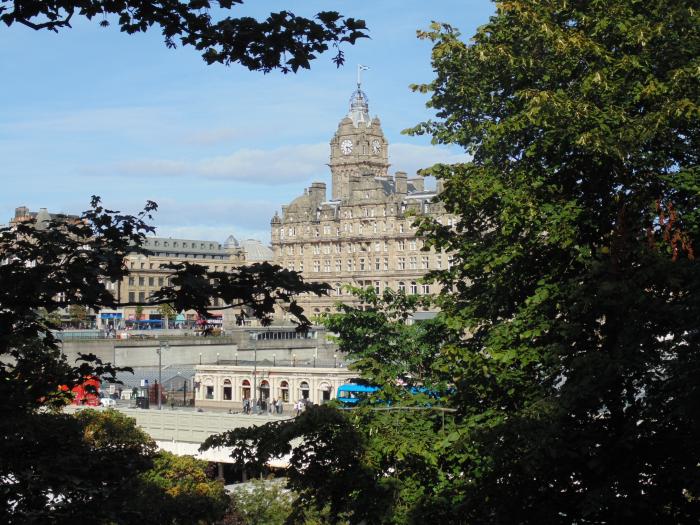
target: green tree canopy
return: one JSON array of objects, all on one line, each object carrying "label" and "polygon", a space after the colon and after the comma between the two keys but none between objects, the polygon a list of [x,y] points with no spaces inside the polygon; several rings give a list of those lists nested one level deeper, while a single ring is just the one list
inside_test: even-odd
[{"label": "green tree canopy", "polygon": [[35,30],[49,30],[57,32],[69,28],[74,17],[99,20],[100,26],[107,27],[113,20],[122,32],[130,34],[147,31],[155,26],[160,29],[167,46],[171,48],[178,44],[195,48],[207,63],[240,64],[251,70],[295,72],[300,68],[309,68],[312,60],[332,46],[336,51],[333,61],[339,66],[344,63],[344,54],[340,47],[343,43],[354,44],[356,40],[368,36],[364,21],[344,17],[334,11],[323,11],[310,18],[297,16],[288,11],[273,12],[263,21],[250,17],[221,16],[224,12],[243,4],[243,0],[199,0],[184,2],[177,0],[146,1],[142,0],[0,0],[0,21],[7,25],[20,24]]},{"label": "green tree canopy", "polygon": [[[458,220],[443,224],[421,218],[419,230],[428,245],[452,254],[452,267],[431,274],[443,286],[439,301],[446,336],[436,338],[431,367],[412,368],[431,352],[418,343],[414,353],[402,347],[417,335],[403,339],[391,306],[381,314],[348,311],[348,347],[367,380],[396,379],[430,370],[423,378],[447,376],[452,387],[440,401],[457,410],[444,426],[405,416],[395,427],[386,415],[400,411],[363,407],[349,415],[325,406],[281,426],[291,429],[282,434],[263,429],[239,432],[228,442],[256,444],[255,460],[285,449],[268,445],[286,437],[305,437],[299,451],[305,461],[291,467],[290,484],[306,489],[304,501],[330,502],[334,513],[345,510],[372,523],[478,523],[521,524],[696,523],[700,517],[700,431],[697,414],[700,409],[700,273],[695,257],[700,235],[700,6],[693,0],[620,0],[616,1],[516,0],[497,2],[497,14],[466,44],[452,26],[436,24],[419,36],[432,42],[435,81],[414,88],[429,94],[436,117],[410,131],[431,135],[435,143],[458,145],[471,154],[471,161],[456,165],[439,165],[425,171],[445,183],[439,199]],[[309,452],[319,429],[349,437],[333,454]],[[363,473],[354,484],[343,476],[348,453]],[[341,499],[328,488],[343,479],[348,483]]]},{"label": "green tree canopy", "polygon": [[[146,223],[156,205],[151,202],[138,217],[104,209],[95,197],[91,209],[75,220],[56,220],[46,224],[24,223],[0,230],[0,324],[0,461],[0,477],[8,481],[0,490],[6,523],[47,523],[58,518],[68,520],[73,516],[101,515],[104,498],[111,496],[109,486],[84,473],[86,469],[98,469],[102,448],[85,448],[75,443],[79,431],[58,410],[69,400],[71,388],[93,375],[113,381],[115,368],[88,354],[78,365],[68,364],[60,351],[53,332],[52,314],[62,308],[79,305],[97,310],[139,303],[120,303],[105,284],[123,279],[130,273],[123,260],[128,252],[140,251],[145,235],[154,229]],[[180,309],[194,309],[205,317],[214,297],[230,307],[246,307],[265,323],[269,323],[276,304],[288,309],[297,317],[301,330],[309,323],[294,299],[296,293],[324,293],[326,286],[303,283],[298,274],[266,263],[239,268],[234,272],[208,272],[205,268],[189,264],[169,266],[171,284],[150,299],[149,305],[174,304]],[[71,463],[84,464],[78,476],[70,467]]]}]

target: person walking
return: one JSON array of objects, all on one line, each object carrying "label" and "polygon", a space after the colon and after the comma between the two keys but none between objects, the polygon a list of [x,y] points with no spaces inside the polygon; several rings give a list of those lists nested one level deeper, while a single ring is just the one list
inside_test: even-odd
[{"label": "person walking", "polygon": [[281,398],[278,398],[277,401],[276,406],[276,410],[277,414],[282,414],[283,412],[283,403]]}]

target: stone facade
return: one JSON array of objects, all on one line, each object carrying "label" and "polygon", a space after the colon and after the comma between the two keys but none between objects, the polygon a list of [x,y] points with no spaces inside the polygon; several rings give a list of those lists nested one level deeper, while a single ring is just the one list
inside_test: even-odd
[{"label": "stone facade", "polygon": [[389,175],[388,146],[378,118],[370,118],[367,97],[359,87],[352,95],[349,114],[341,120],[330,144],[330,168],[332,176],[331,200],[327,198],[325,182],[315,182],[300,196],[282,208],[281,215],[275,214],[271,222],[271,238],[277,264],[302,273],[307,281],[329,283],[334,291],[327,297],[300,297],[299,302],[310,315],[332,311],[335,302],[353,300],[344,289],[344,285],[369,286],[380,292],[386,288],[403,289],[408,293],[423,294],[431,293],[430,286],[420,280],[429,270],[447,268],[450,263],[449,255],[425,248],[413,225],[416,216],[428,214],[446,225],[452,220],[435,200],[439,187],[433,190],[425,189],[423,177],[408,178],[404,171]]},{"label": "stone facade", "polygon": [[291,412],[292,404],[301,399],[307,399],[316,404],[320,404],[331,399],[335,399],[338,387],[357,376],[344,368],[280,367],[259,364],[255,375],[252,366],[210,365],[196,366],[195,383],[196,390],[195,405],[199,407],[220,408],[230,408],[234,411],[240,411],[244,399],[254,399],[254,387],[258,390],[258,398],[268,400],[283,399],[285,412]]}]

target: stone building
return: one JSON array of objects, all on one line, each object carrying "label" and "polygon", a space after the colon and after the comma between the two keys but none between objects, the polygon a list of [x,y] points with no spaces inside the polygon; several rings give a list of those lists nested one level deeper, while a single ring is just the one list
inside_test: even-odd
[{"label": "stone building", "polygon": [[431,294],[430,285],[422,282],[422,278],[429,270],[446,268],[450,262],[447,254],[425,248],[413,225],[416,215],[429,215],[446,224],[451,220],[435,199],[438,189],[425,189],[423,177],[408,177],[404,171],[389,175],[389,144],[383,133],[379,117],[370,118],[367,98],[359,83],[351,98],[349,112],[340,122],[330,144],[331,195],[329,200],[325,182],[315,182],[271,219],[271,238],[277,264],[302,273],[307,281],[330,283],[333,289],[331,297],[300,297],[299,302],[309,314],[330,312],[337,300],[352,301],[343,285],[370,286],[381,292],[387,287],[415,294]]},{"label": "stone building", "polygon": [[[229,272],[234,268],[245,263],[246,251],[234,237],[230,236],[224,244],[213,241],[151,237],[146,238],[143,247],[151,253],[146,254],[134,253],[127,254],[125,262],[131,273],[119,283],[118,298],[120,302],[146,302],[152,293],[167,285],[170,270],[161,268],[163,264],[187,262],[204,266],[211,271]],[[160,322],[161,314],[158,306],[151,307],[143,306],[139,323],[145,327],[151,322],[158,328],[162,326]],[[124,321],[136,321],[136,307],[130,306],[122,309],[114,315],[121,313]],[[184,313],[183,325],[193,322],[197,317],[195,311]],[[214,320],[221,317],[222,312],[212,311]],[[105,311],[100,314],[107,315],[113,313]],[[216,299],[213,306],[219,306]]]},{"label": "stone building", "polygon": [[[251,366],[211,365],[197,365],[195,376],[195,406],[206,408],[229,408],[235,411],[240,411],[244,399],[259,399],[267,401],[282,399],[285,412],[291,412],[293,402],[301,400],[308,400],[316,404],[321,404],[336,397],[338,387],[350,381],[358,375],[343,368],[323,368],[259,365],[255,371]],[[257,388],[257,396],[253,392]]]}]

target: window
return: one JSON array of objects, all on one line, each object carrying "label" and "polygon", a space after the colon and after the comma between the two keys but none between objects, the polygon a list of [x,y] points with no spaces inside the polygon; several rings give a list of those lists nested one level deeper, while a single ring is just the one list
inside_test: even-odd
[{"label": "window", "polygon": [[346,264],[346,268],[348,272],[349,272],[353,271],[354,261],[351,259],[347,259]]},{"label": "window", "polygon": [[416,294],[418,293],[418,288],[416,282],[411,282],[410,289],[410,293],[415,295]]},{"label": "window", "polygon": [[213,399],[214,397],[214,387],[212,386],[206,386],[206,399]]},{"label": "window", "polygon": [[139,302],[144,302],[145,300],[145,292],[142,291],[138,293],[138,298]]},{"label": "window", "polygon": [[313,263],[313,272],[319,272],[320,270],[320,261],[318,260],[314,260]]},{"label": "window", "polygon": [[429,269],[429,256],[423,256],[421,259],[421,268],[424,269]]},{"label": "window", "polygon": [[379,294],[380,292],[380,281],[375,281],[374,283],[374,287],[375,293]]},{"label": "window", "polygon": [[379,271],[381,268],[381,260],[378,256],[376,259],[375,257],[375,270]]},{"label": "window", "polygon": [[290,246],[287,246],[287,255],[292,256],[294,253],[294,248],[291,244]]},{"label": "window", "polygon": [[438,269],[442,269],[442,256],[438,254],[435,258],[436,262],[436,268]]},{"label": "window", "polygon": [[398,257],[397,260],[397,269],[400,270],[405,270],[405,258],[403,257]]},{"label": "window", "polygon": [[141,262],[140,265],[140,269],[144,269],[145,267],[145,263]]},{"label": "window", "polygon": [[417,257],[413,256],[409,258],[409,263],[410,269],[417,269]]},{"label": "window", "polygon": [[342,294],[342,287],[341,283],[336,282],[334,286],[336,296],[341,296]]},{"label": "window", "polygon": [[135,302],[135,292],[128,292],[128,302],[132,303]]},{"label": "window", "polygon": [[430,285],[428,284],[423,284],[422,287],[422,293],[425,294],[430,294]]},{"label": "window", "polygon": [[304,263],[302,260],[299,264],[299,270],[297,271],[302,272],[304,271]]},{"label": "window", "polygon": [[[368,208],[364,208],[363,211],[364,218],[369,216],[369,212]],[[370,197],[368,196],[370,195],[366,194],[366,198]]]},{"label": "window", "polygon": [[341,253],[341,245],[339,244],[334,244],[334,249],[335,253]]},{"label": "window", "polygon": [[381,243],[378,241],[376,241],[374,246],[374,250],[377,252],[381,251]]},{"label": "window", "polygon": [[280,397],[283,402],[289,402],[289,389],[287,381],[281,381],[280,384]]},{"label": "window", "polygon": [[340,259],[336,259],[335,262],[335,271],[337,272],[341,272],[342,270],[342,260]]},{"label": "window", "polygon": [[330,254],[331,250],[331,248],[330,244],[324,244],[323,247],[323,253],[326,254]]},{"label": "window", "polygon": [[404,233],[404,228],[405,228],[403,223],[400,223],[399,226],[399,233]]},{"label": "window", "polygon": [[389,269],[389,261],[388,257],[384,257],[383,262],[383,269],[384,271],[388,271]]},{"label": "window", "polygon": [[359,263],[360,267],[360,271],[365,271],[365,260],[364,258],[360,258]]},{"label": "window", "polygon": [[324,260],[324,272],[330,272],[331,270],[331,263],[329,259],[325,259],[327,260]]},{"label": "window", "polygon": [[358,234],[363,234],[363,225],[364,224],[360,223],[358,225]]},{"label": "window", "polygon": [[330,235],[331,233],[331,227],[330,225],[326,225],[323,227],[323,231],[324,235]]},{"label": "window", "polygon": [[232,398],[232,389],[231,382],[228,378],[224,380],[223,389],[223,400],[231,400]]},{"label": "window", "polygon": [[375,221],[375,223],[373,223],[373,233],[378,233],[378,225]]},{"label": "window", "polygon": [[401,240],[397,242],[397,251],[404,251],[405,247],[405,241]]},{"label": "window", "polygon": [[415,239],[414,239],[410,241],[409,245],[409,249],[413,251],[415,251],[417,248],[417,243]]},{"label": "window", "polygon": [[298,254],[300,255],[304,255],[304,249],[303,245],[299,245],[298,248]]},{"label": "window", "polygon": [[399,282],[398,285],[398,290],[401,292],[405,292],[406,290],[405,283],[403,282]]},{"label": "window", "polygon": [[131,286],[135,285],[135,278],[132,276],[131,275],[128,279],[128,284]]},{"label": "window", "polygon": [[318,245],[314,245],[313,248],[313,254],[315,255],[319,255],[320,253],[320,246]]},{"label": "window", "polygon": [[144,286],[145,284],[145,277],[141,276],[138,278],[138,282],[139,286]]},{"label": "window", "polygon": [[148,278],[148,285],[152,287],[153,286],[155,285],[155,278],[151,276],[151,277]]}]

